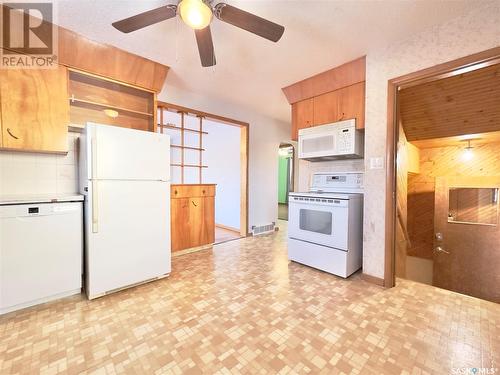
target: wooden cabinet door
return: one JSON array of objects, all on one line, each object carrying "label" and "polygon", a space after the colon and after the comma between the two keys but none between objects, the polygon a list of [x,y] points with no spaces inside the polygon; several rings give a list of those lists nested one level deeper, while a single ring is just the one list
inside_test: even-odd
[{"label": "wooden cabinet door", "polygon": [[189,216],[190,212],[189,205],[190,203],[189,198],[182,198],[178,199],[171,199],[171,250],[176,251],[186,249],[190,247],[190,239]]},{"label": "wooden cabinet door", "polygon": [[190,247],[196,247],[214,243],[215,239],[214,207],[214,197],[193,197],[189,199],[189,208],[190,212],[189,216],[190,228],[190,234],[191,242]]},{"label": "wooden cabinet door", "polygon": [[63,153],[67,152],[67,137],[69,121],[69,105],[67,83],[67,71],[65,67],[59,67],[55,69],[12,69],[0,71],[0,86],[3,147],[18,150]]},{"label": "wooden cabinet door", "polygon": [[309,127],[313,125],[313,99],[311,98],[292,104],[292,140],[298,140],[298,130]]},{"label": "wooden cabinet door", "polygon": [[215,242],[215,196],[205,197],[201,198],[203,201],[204,233],[203,240],[205,244],[211,244]]},{"label": "wooden cabinet door", "polygon": [[320,125],[335,122],[339,120],[339,114],[338,110],[339,106],[339,95],[338,91],[334,91],[314,97],[314,125]]},{"label": "wooden cabinet door", "polygon": [[171,222],[172,252],[214,243],[215,241],[215,205],[214,196],[209,197],[198,197],[176,198],[171,200]]},{"label": "wooden cabinet door", "polygon": [[338,90],[338,95],[339,99],[338,104],[338,109],[339,115],[338,120],[356,119],[356,129],[364,129],[365,115],[365,82],[361,82]]}]

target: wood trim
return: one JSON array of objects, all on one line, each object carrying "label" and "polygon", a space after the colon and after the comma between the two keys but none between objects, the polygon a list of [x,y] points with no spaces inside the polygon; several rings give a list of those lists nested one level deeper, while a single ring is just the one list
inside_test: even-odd
[{"label": "wood trim", "polygon": [[197,110],[190,108],[170,103],[158,101],[158,106],[167,108],[172,109],[189,114],[194,114],[192,115],[204,117],[208,119],[212,119],[229,125],[242,127],[243,126],[248,126],[249,124],[245,122],[214,114],[202,111]]},{"label": "wood trim", "polygon": [[[199,164],[202,165],[203,165],[203,141],[202,143],[203,135],[202,137],[203,131],[203,117],[199,116],[199,124],[200,136],[198,137],[199,139]],[[203,169],[201,167],[199,170],[199,182],[201,185],[203,181],[202,177],[202,173]]]},{"label": "wood trim", "polygon": [[249,194],[249,186],[248,182],[249,168],[249,130],[248,126],[243,126],[240,130],[240,170],[241,174],[240,199],[240,235],[244,237],[248,236],[248,220],[249,202],[248,198]]},{"label": "wood trim", "polygon": [[[155,92],[153,95],[153,121],[152,128],[154,133],[157,133],[158,131],[158,114],[157,99],[157,95]],[[162,115],[163,117],[163,112]]]},{"label": "wood trim", "polygon": [[170,165],[174,166],[178,166],[181,167],[181,182],[183,185],[184,181],[184,175],[185,175],[184,171],[184,167],[186,167],[186,166],[184,162],[185,158],[184,157],[184,151],[183,147],[185,146],[185,125],[184,112],[180,112],[181,116],[181,145],[182,149],[181,156],[181,163],[177,165],[173,164]]},{"label": "wood trim", "polygon": [[361,279],[369,283],[384,287],[385,281],[384,283],[384,279],[376,277],[363,273],[361,273]]},{"label": "wood trim", "polygon": [[386,178],[385,246],[384,283],[384,287],[393,287],[395,283],[394,261],[395,251],[396,189],[397,176],[396,175],[397,169],[395,168],[398,133],[397,94],[399,88],[429,81],[448,77],[454,74],[462,74],[466,68],[469,71],[496,63],[500,58],[500,47],[496,47],[491,49],[467,56],[389,80],[388,85],[387,129],[386,152],[387,163]]},{"label": "wood trim", "polygon": [[185,184],[171,184],[171,187],[175,187],[192,186],[217,186],[217,184],[213,183],[200,184],[196,183],[189,183]]},{"label": "wood trim", "polygon": [[366,55],[359,58],[308,78],[283,88],[282,90],[290,104],[294,103],[333,91],[365,81],[366,77]]}]

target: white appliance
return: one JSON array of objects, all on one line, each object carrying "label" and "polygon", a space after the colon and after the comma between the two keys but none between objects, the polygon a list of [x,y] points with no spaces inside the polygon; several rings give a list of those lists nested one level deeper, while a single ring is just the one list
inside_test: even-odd
[{"label": "white appliance", "polygon": [[299,159],[303,159],[311,161],[317,161],[341,159],[352,158],[359,158],[363,157],[364,147],[364,136],[362,132],[356,129],[356,119],[351,119],[329,124],[300,129],[298,139],[298,149]]},{"label": "white appliance", "polygon": [[310,191],[305,193],[289,193],[288,259],[346,278],[362,267],[363,197],[363,174],[356,172],[351,173],[314,173]]},{"label": "white appliance", "polygon": [[84,133],[80,138],[80,178],[82,192],[85,196],[85,248],[86,290],[88,298],[92,299],[124,288],[167,276],[171,270],[170,217],[170,137],[166,135],[112,126],[88,123]]},{"label": "white appliance", "polygon": [[[29,204],[9,204],[0,206],[0,314],[2,314],[67,296],[80,293],[82,285],[83,229],[82,197],[79,195],[80,202],[44,203],[33,202]],[[23,201],[15,199],[18,203]]]}]

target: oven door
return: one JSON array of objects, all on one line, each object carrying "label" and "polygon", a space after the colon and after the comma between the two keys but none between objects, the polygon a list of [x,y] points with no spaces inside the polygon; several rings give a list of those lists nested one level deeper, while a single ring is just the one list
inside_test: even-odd
[{"label": "oven door", "polygon": [[326,199],[307,197],[291,196],[289,203],[289,214],[288,237],[295,239],[347,251],[348,247],[348,200],[334,199]]}]

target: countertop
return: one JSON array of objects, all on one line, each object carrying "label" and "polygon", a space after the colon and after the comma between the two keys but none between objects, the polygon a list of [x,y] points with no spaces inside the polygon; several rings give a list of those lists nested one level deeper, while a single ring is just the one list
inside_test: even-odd
[{"label": "countertop", "polygon": [[33,195],[12,195],[0,196],[0,205],[14,205],[25,204],[48,203],[66,202],[75,201],[83,201],[85,196],[74,193],[76,194],[55,194]]}]

